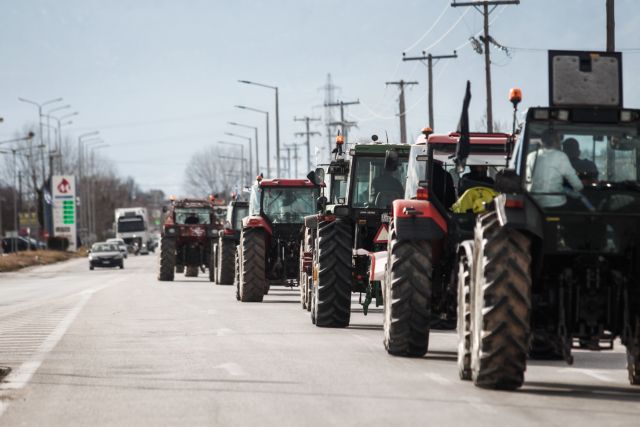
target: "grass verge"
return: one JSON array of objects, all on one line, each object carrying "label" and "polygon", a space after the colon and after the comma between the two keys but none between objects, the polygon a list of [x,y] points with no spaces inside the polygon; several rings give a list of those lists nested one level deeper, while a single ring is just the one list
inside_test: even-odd
[{"label": "grass verge", "polygon": [[27,267],[38,265],[42,265],[51,264],[82,256],[81,254],[72,252],[47,250],[40,250],[38,251],[23,251],[15,253],[5,254],[0,256],[0,273],[14,271]]}]

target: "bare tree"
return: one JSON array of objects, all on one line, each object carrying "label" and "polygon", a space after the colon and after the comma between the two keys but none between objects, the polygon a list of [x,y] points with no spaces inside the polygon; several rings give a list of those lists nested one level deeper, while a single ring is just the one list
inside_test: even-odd
[{"label": "bare tree", "polygon": [[234,160],[234,155],[238,156],[234,151],[222,150],[212,146],[203,149],[193,154],[189,162],[185,171],[185,179],[184,186],[187,194],[196,197],[203,197],[210,194],[218,194],[226,196],[232,191],[236,191],[241,190],[241,171],[240,160]]}]

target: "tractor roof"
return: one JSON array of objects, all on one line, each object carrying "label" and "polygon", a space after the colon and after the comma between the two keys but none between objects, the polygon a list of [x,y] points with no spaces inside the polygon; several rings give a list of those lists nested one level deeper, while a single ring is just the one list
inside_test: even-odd
[{"label": "tractor roof", "polygon": [[260,187],[316,187],[316,185],[307,179],[287,179],[276,178],[272,179],[263,179],[260,183]]},{"label": "tractor roof", "polygon": [[406,144],[395,144],[373,143],[368,143],[364,144],[358,144],[352,147],[350,151],[350,155],[365,155],[370,154],[377,155],[384,155],[387,150],[394,149],[401,155],[408,155],[410,150],[410,145]]},{"label": "tractor roof", "polygon": [[[469,134],[470,136],[470,143],[473,145],[506,145],[511,135],[504,133],[481,133],[473,132]],[[452,132],[448,134],[431,134],[428,139],[429,144],[450,144],[454,145],[457,144],[461,134],[457,132]],[[421,145],[426,144],[425,136],[421,135],[416,141],[416,144]]]},{"label": "tractor roof", "polygon": [[181,200],[176,200],[172,203],[175,207],[188,208],[212,208],[212,204],[209,200],[201,199],[179,199]]}]

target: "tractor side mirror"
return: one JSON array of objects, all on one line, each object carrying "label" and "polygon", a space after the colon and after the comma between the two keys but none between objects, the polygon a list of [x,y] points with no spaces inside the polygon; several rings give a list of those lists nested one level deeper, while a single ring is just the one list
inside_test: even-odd
[{"label": "tractor side mirror", "polygon": [[522,193],[522,188],[520,176],[512,169],[504,169],[497,173],[495,177],[495,182],[494,186],[495,190],[501,193]]},{"label": "tractor side mirror", "polygon": [[323,184],[324,182],[324,178],[325,174],[324,169],[320,168],[318,168],[314,171],[310,171],[307,175],[307,179],[308,179],[316,185],[319,186]]},{"label": "tractor side mirror", "polygon": [[317,199],[317,211],[323,213],[326,211],[327,199],[325,196],[322,196]]},{"label": "tractor side mirror", "polygon": [[385,159],[384,166],[385,170],[392,172],[397,170],[399,161],[399,157],[397,151],[395,150],[387,150],[385,155]]}]

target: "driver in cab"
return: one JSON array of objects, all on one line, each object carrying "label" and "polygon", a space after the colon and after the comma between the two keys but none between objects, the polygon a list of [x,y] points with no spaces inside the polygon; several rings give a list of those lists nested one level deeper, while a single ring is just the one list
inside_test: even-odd
[{"label": "driver in cab", "polygon": [[560,149],[559,140],[553,131],[547,130],[541,134],[542,147],[536,149],[528,154],[526,166],[526,183],[527,189],[543,208],[559,208],[564,206],[567,201],[564,186],[566,182],[575,191],[583,190],[583,184],[571,163],[567,154]]}]

